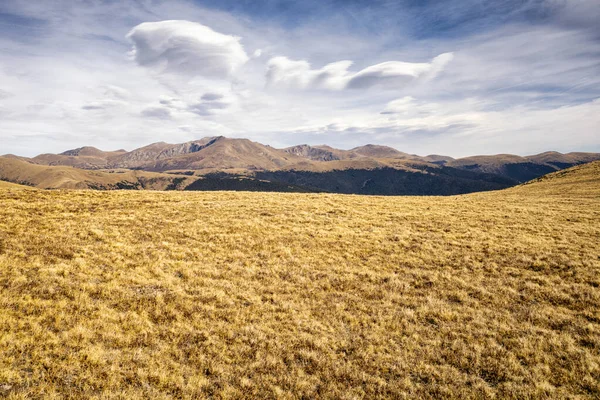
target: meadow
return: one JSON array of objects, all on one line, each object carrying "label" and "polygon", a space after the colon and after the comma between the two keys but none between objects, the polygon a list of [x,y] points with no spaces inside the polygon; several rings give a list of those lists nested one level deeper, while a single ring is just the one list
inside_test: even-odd
[{"label": "meadow", "polygon": [[10,399],[51,398],[315,398],[348,399],[377,398],[600,398],[600,163],[593,163],[507,190],[448,197],[388,197],[317,194],[221,192],[83,191],[22,189],[14,185],[0,185],[0,395]]}]

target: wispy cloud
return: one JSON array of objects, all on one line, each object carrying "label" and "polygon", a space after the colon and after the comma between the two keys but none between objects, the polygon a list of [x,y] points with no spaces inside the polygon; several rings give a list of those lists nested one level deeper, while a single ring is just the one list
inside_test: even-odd
[{"label": "wispy cloud", "polygon": [[355,89],[362,89],[374,86],[391,89],[401,87],[418,79],[433,79],[453,57],[453,53],[445,53],[436,57],[428,63],[419,63],[395,61],[389,61],[370,66],[354,73],[347,70],[353,65],[353,61],[340,61],[328,64],[320,69],[312,69],[308,61],[295,61],[283,56],[274,57],[268,62],[266,75],[267,85],[303,89],[327,89],[332,90]]}]

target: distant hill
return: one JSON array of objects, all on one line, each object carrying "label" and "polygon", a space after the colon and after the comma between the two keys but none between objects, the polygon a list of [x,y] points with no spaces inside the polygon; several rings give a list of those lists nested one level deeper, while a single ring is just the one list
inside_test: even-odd
[{"label": "distant hill", "polygon": [[109,159],[114,158],[126,153],[126,151],[122,150],[111,152],[105,152],[93,147],[84,147],[70,150],[69,150],[59,154],[41,154],[29,160],[38,164],[53,166],[70,166],[85,169],[92,169],[107,168]]},{"label": "distant hill", "polygon": [[377,158],[419,158],[419,157],[402,152],[390,147],[370,144],[358,147],[349,150],[352,152],[366,157]]},{"label": "distant hill", "polygon": [[[508,154],[474,156],[457,159],[442,155],[420,156],[403,152],[388,146],[370,144],[347,150],[336,149],[326,145],[311,146],[306,144],[278,149],[245,139],[229,138],[219,136],[205,138],[178,144],[170,144],[163,142],[154,143],[128,152],[123,150],[106,152],[92,147],[85,147],[66,151],[60,154],[43,154],[29,160],[35,163],[45,165],[65,165],[85,169],[127,168],[158,172],[191,170],[211,172],[227,170],[239,172],[284,169],[295,169],[315,171],[328,171],[347,168],[357,168],[351,160],[375,167],[389,165],[390,160],[404,160],[417,161],[476,172],[496,174],[518,182],[524,182],[557,170],[600,159],[600,153],[568,153],[548,152],[524,157]],[[334,161],[347,161],[344,163],[331,163]]]},{"label": "distant hill", "polygon": [[45,189],[99,189],[103,190],[120,189],[146,189],[159,190],[180,189],[192,183],[196,178],[192,177],[161,174],[143,171],[122,170],[106,171],[93,171],[65,166],[46,166],[14,158],[0,157],[0,180]]},{"label": "distant hill", "polygon": [[525,182],[558,170],[600,159],[600,153],[570,153],[564,154],[556,152],[546,152],[541,154],[523,157],[514,155],[506,154],[487,156],[473,156],[449,161],[445,165],[457,168],[480,172],[497,174],[517,181],[521,183]]},{"label": "distant hill", "polygon": [[315,161],[327,161],[344,160],[364,158],[379,159],[389,159],[387,158],[404,159],[420,160],[424,158],[418,156],[405,153],[397,150],[391,147],[370,144],[358,147],[348,150],[342,150],[333,148],[325,145],[313,146],[304,144],[286,148],[283,150],[289,153]]},{"label": "distant hill", "polygon": [[[31,165],[57,167],[40,173],[32,184],[39,187],[89,187],[97,184],[99,188],[114,188],[125,184],[118,182],[127,181],[137,187],[172,188],[172,173],[186,178],[175,187],[208,190],[323,191],[331,192],[377,194],[454,194],[499,189],[519,184],[562,169],[600,159],[599,153],[568,153],[548,152],[524,157],[510,154],[475,156],[457,159],[442,155],[420,156],[403,152],[388,146],[370,144],[346,150],[338,149],[325,145],[312,146],[305,144],[279,149],[246,139],[215,136],[177,144],[158,142],[132,150],[103,151],[93,147],[83,147],[56,154],[43,154],[30,159],[9,155],[2,158],[29,163],[27,170],[34,170]],[[31,179],[30,175],[18,173],[16,168],[6,178],[15,181]],[[148,178],[142,171],[150,173],[169,173]],[[63,169],[59,167],[72,167],[83,170]],[[115,179],[114,171],[119,169],[119,177]],[[146,179],[152,179],[153,185],[148,185]],[[91,170],[96,170],[97,174],[90,176]],[[199,176],[205,179],[196,183]]]},{"label": "distant hill", "polygon": [[447,156],[433,154],[423,157],[420,158],[426,161],[442,165],[448,164],[447,163],[455,160],[454,158]]}]

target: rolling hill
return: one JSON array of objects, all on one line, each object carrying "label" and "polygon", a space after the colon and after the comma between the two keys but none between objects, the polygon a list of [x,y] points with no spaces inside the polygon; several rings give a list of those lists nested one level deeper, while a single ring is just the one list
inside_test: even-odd
[{"label": "rolling hill", "polygon": [[161,174],[143,171],[121,170],[106,171],[88,170],[65,166],[53,166],[41,165],[14,158],[0,157],[0,180],[46,189],[97,189],[102,190],[125,189],[144,189],[161,190],[182,188],[193,182],[196,178],[192,177]]}]

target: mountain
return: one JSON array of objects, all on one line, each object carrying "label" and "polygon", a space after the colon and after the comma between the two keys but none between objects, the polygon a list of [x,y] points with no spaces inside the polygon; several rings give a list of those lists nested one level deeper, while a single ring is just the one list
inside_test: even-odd
[{"label": "mountain", "polygon": [[107,164],[113,168],[132,168],[145,169],[144,165],[152,165],[162,160],[170,159],[175,157],[188,155],[199,152],[220,140],[227,140],[222,137],[207,137],[202,139],[179,144],[170,144],[163,142],[154,143],[144,147],[140,148],[134,150],[109,159]]},{"label": "mountain", "polygon": [[154,143],[128,152],[103,152],[97,149],[89,148],[83,152],[78,149],[68,151],[57,155],[45,154],[35,157],[29,160],[37,164],[50,165],[66,165],[86,169],[126,168],[158,172],[181,170],[220,170],[239,169],[252,170],[277,168],[304,160],[303,158],[287,152],[244,139],[236,139],[219,136],[206,138],[179,144],[170,144],[163,142]]},{"label": "mountain", "polygon": [[421,158],[424,159],[422,160],[442,165],[448,164],[447,163],[455,160],[454,158],[447,156],[433,154]]},{"label": "mountain", "polygon": [[390,147],[370,144],[358,147],[348,150],[342,150],[333,148],[325,145],[313,146],[304,144],[286,148],[283,150],[289,153],[315,161],[327,161],[344,160],[361,158],[384,159],[388,158],[399,159],[421,159],[419,156],[407,154]]},{"label": "mountain", "polygon": [[417,159],[420,157],[401,152],[391,147],[369,144],[358,147],[356,147],[350,150],[350,152],[366,157],[375,158],[400,158],[413,159]]},{"label": "mountain", "polygon": [[[197,170],[208,170],[212,171],[225,170],[254,170],[275,169],[304,160],[302,158],[290,153],[254,142],[247,139],[235,139],[220,137],[212,139],[196,151],[169,158],[162,158],[152,161],[138,164],[136,168],[152,171]],[[117,159],[115,167],[125,167]]]},{"label": "mountain", "polygon": [[[599,153],[567,153],[549,152],[528,156],[505,154],[467,157],[458,159],[442,155],[420,156],[399,151],[391,147],[371,144],[344,150],[324,145],[313,146],[305,144],[279,149],[245,139],[217,136],[176,144],[158,142],[130,151],[105,151],[92,147],[83,147],[56,154],[43,154],[30,159],[8,155],[3,157],[0,177],[15,182],[22,182],[45,188],[131,188],[217,190],[316,191],[365,194],[400,195],[445,195],[507,188],[564,168],[600,159]],[[9,167],[16,162],[19,167]]]},{"label": "mountain", "polygon": [[322,148],[310,146],[305,144],[286,148],[282,150],[288,153],[296,156],[305,158],[316,161],[332,161],[341,159],[339,155],[334,154],[333,149]]}]

